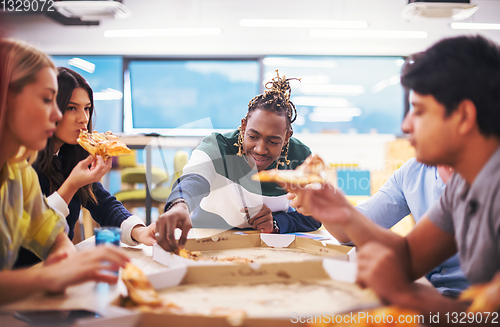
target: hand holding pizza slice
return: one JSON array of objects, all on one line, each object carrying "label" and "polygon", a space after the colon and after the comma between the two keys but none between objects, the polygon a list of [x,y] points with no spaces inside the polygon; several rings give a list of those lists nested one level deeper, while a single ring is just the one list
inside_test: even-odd
[{"label": "hand holding pizza slice", "polygon": [[322,222],[338,223],[346,220],[352,207],[340,190],[335,187],[333,182],[335,175],[332,168],[331,170],[318,155],[310,155],[303,163],[294,170],[272,170],[262,171],[252,176],[253,180],[259,180],[262,182],[274,182],[290,192],[287,196],[290,201],[290,205],[296,209],[299,213],[312,217]]}]

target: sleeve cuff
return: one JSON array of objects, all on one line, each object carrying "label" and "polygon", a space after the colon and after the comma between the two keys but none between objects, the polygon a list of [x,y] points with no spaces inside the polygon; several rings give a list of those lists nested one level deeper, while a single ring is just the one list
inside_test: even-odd
[{"label": "sleeve cuff", "polygon": [[62,197],[56,192],[53,193],[53,194],[48,197],[47,198],[47,203],[56,213],[62,217],[63,217],[65,224],[65,228],[64,230],[67,235],[69,232],[69,226],[67,222],[66,217],[70,214],[69,209],[66,203]]},{"label": "sleeve cuff", "polygon": [[138,225],[146,227],[145,223],[143,221],[140,217],[133,215],[128,218],[122,222],[121,227],[121,242],[122,242],[127,245],[131,246],[138,245],[139,243],[133,240],[131,234],[133,228]]}]

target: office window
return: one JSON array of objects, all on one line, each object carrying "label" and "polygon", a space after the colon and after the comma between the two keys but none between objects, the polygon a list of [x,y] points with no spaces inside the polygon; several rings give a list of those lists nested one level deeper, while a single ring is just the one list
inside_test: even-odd
[{"label": "office window", "polygon": [[128,69],[130,81],[130,109],[125,104],[125,132],[155,132],[168,135],[208,135],[212,129],[223,131],[236,129],[247,112],[248,102],[256,95],[260,93],[260,63],[256,60],[131,60],[128,65]]},{"label": "office window", "polygon": [[403,61],[403,57],[365,57],[343,56],[283,56],[281,57],[267,57],[263,59],[264,69],[264,83],[276,75],[275,70],[279,69],[280,76],[284,74],[288,77],[301,77],[303,82],[291,81],[292,100],[298,110],[298,117],[294,125],[294,131],[315,133],[324,132],[353,133],[351,132],[364,133],[376,132],[378,133],[401,134],[400,127],[403,118],[405,98],[403,89],[400,83],[399,75]]},{"label": "office window", "polygon": [[123,61],[121,56],[52,56],[55,65],[69,68],[77,72],[85,78],[93,90],[94,94],[94,105],[95,109],[94,124],[94,129],[101,132],[107,131],[122,132],[123,102]]}]

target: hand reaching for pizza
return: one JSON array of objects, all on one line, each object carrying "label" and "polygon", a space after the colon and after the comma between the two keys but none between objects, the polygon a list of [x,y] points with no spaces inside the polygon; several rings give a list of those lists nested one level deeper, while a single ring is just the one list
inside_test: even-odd
[{"label": "hand reaching for pizza", "polygon": [[155,235],[156,223],[153,223],[148,226],[144,226],[138,225],[133,228],[131,234],[133,240],[146,245],[151,246],[157,243],[155,237]]},{"label": "hand reaching for pizza", "polygon": [[251,208],[245,207],[239,211],[246,213],[250,218],[248,222],[253,228],[262,232],[263,233],[271,233],[273,230],[273,219],[272,212],[268,206],[264,205],[256,207]]},{"label": "hand reaching for pizza", "polygon": [[[159,217],[156,223],[156,241],[165,251],[173,252],[184,246],[187,240],[187,235],[192,226],[189,210],[186,204],[181,202],[174,205],[171,209],[159,216]],[[178,243],[175,237],[175,231],[178,227],[183,231]]]}]

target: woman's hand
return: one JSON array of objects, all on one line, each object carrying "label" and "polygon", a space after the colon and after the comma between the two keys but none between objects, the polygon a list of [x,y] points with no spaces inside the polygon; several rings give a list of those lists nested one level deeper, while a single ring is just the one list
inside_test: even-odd
[{"label": "woman's hand", "polygon": [[50,262],[45,262],[44,266],[39,270],[40,276],[40,281],[46,291],[57,293],[62,292],[68,287],[74,285],[90,281],[103,282],[111,284],[115,284],[118,280],[118,275],[114,272],[121,267],[124,268],[126,264],[130,260],[125,251],[115,246],[100,246],[95,248],[84,250],[74,254],[65,259],[53,260]]},{"label": "woman's hand", "polygon": [[273,229],[273,219],[272,212],[269,207],[264,204],[261,206],[263,207],[259,206],[251,208],[245,207],[239,211],[246,213],[248,218],[248,222],[253,228],[262,232],[263,233],[272,233]]},{"label": "woman's hand", "polygon": [[111,168],[112,164],[112,160],[106,160],[105,162],[101,156],[92,157],[90,154],[87,158],[79,162],[73,169],[69,176],[57,191],[60,196],[64,199],[68,205],[74,195],[81,187],[99,181]]},{"label": "woman's hand", "polygon": [[[187,205],[184,203],[177,203],[168,211],[160,215],[156,223],[156,230],[157,234],[156,241],[161,247],[167,251],[174,252],[179,246],[183,247],[187,240],[187,235],[192,226],[190,215]],[[183,231],[178,243],[175,238],[175,231],[178,227]]]},{"label": "woman's hand", "polygon": [[133,228],[131,233],[132,239],[136,241],[137,242],[142,243],[149,246],[156,244],[155,234],[156,224],[157,223],[153,223],[148,226],[144,226],[138,225]]},{"label": "woman's hand", "polygon": [[111,168],[112,164],[112,160],[106,160],[105,162],[101,156],[94,157],[90,155],[87,158],[79,162],[74,168],[69,176],[66,181],[68,181],[78,188],[80,188],[86,185],[99,181]]}]

